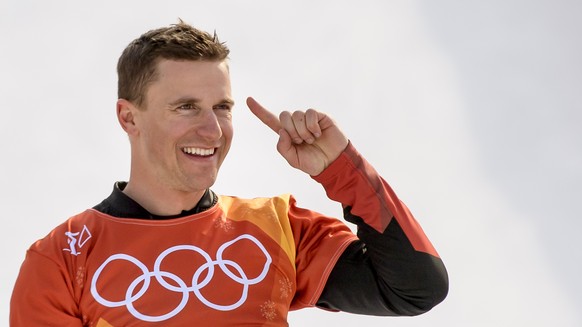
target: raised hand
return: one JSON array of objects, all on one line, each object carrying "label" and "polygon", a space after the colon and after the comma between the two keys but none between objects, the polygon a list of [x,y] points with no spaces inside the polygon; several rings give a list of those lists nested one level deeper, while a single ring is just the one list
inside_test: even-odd
[{"label": "raised hand", "polygon": [[248,97],[247,104],[252,113],[273,131],[279,134],[279,139],[277,145],[277,150],[287,161],[293,167],[313,176],[320,174],[332,162],[341,154],[348,144],[348,139],[329,116],[313,109],[292,112],[282,111],[278,117],[258,103],[254,98]]}]

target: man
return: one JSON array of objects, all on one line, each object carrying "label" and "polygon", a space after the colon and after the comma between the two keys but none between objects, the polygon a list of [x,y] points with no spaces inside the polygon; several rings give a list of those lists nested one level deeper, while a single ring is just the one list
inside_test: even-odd
[{"label": "man", "polygon": [[330,117],[315,110],[283,112],[277,117],[251,98],[246,99],[249,109],[268,127],[279,134],[277,149],[290,165],[310,175],[324,187],[330,199],[340,202],[344,208],[344,219],[358,225],[357,237],[340,221],[296,206],[293,196],[247,199],[217,195],[210,189],[227,154],[233,137],[232,116],[233,105],[228,66],[228,48],[214,37],[182,22],[175,25],[147,32],[126,48],[118,62],[119,94],[116,113],[120,124],[128,135],[131,147],[131,168],[129,182],[117,182],[110,196],[96,206],[71,218],[30,247],[12,294],[10,322],[14,326],[122,326],[145,325],[176,326],[221,326],[244,325],[286,326],[288,311],[311,306],[368,315],[416,315],[427,311],[444,299],[448,289],[447,274],[441,259],[413,217],[387,184],[356,150]]}]

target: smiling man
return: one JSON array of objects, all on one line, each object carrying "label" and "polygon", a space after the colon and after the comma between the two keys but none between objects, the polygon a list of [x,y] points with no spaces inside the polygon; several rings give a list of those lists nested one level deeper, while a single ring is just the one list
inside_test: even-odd
[{"label": "smiling man", "polygon": [[132,160],[130,180],[123,192],[139,203],[147,210],[158,215],[175,215],[192,208],[217,178],[218,171],[229,150],[233,138],[232,111],[233,104],[227,62],[223,60],[210,61],[206,60],[190,61],[181,61],[164,59],[158,61],[155,80],[149,86],[143,103],[137,105],[122,96],[117,105],[119,122],[129,136],[131,144]]},{"label": "smiling man", "polygon": [[312,306],[367,315],[416,315],[426,312],[443,300],[448,292],[448,278],[442,260],[410,212],[388,185],[359,153],[330,117],[314,109],[273,114],[252,98],[246,100],[252,113],[280,137],[276,148],[291,166],[306,173],[322,185],[330,198],[344,206],[344,219],[359,226],[357,236],[341,221],[297,206],[292,195],[284,195],[267,198],[244,199],[216,194],[210,189],[229,150],[233,136],[232,115],[233,104],[228,65],[229,49],[215,37],[181,22],[171,26],[149,31],[128,45],[118,63],[119,87],[117,117],[131,144],[131,170],[128,182],[116,182],[111,194],[96,206],[70,218],[30,247],[13,291],[10,320],[11,326],[239,326],[286,326],[288,311]]}]

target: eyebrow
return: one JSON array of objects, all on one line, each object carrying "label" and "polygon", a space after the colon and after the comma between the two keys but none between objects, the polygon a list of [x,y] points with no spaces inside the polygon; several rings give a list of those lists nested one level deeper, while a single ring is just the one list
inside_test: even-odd
[{"label": "eyebrow", "polygon": [[[172,106],[177,105],[183,103],[189,103],[196,104],[201,102],[201,100],[197,98],[189,97],[181,97],[169,103]],[[225,98],[220,101],[216,104],[227,104],[233,106],[234,106],[235,102],[230,98]]]},{"label": "eyebrow", "polygon": [[234,106],[235,104],[234,100],[230,98],[226,98],[219,102],[221,104],[227,104],[231,106]]}]

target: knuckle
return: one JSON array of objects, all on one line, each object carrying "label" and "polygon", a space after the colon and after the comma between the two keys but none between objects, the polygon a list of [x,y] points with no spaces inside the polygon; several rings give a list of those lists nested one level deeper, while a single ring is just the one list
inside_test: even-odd
[{"label": "knuckle", "polygon": [[292,115],[295,120],[303,120],[305,115],[306,114],[302,111],[294,111]]},{"label": "knuckle", "polygon": [[287,111],[282,111],[281,113],[280,111],[279,117],[280,119],[284,119],[289,117],[292,115]]}]

